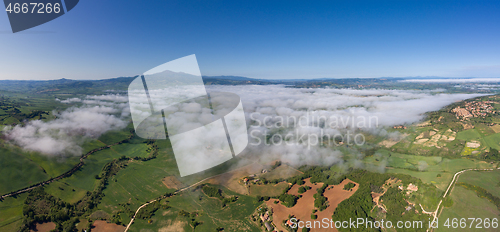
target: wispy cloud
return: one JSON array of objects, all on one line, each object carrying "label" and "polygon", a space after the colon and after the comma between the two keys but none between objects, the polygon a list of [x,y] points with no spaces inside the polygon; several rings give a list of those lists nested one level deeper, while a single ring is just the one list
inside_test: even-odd
[{"label": "wispy cloud", "polygon": [[86,98],[91,100],[83,100],[79,98],[72,98],[58,101],[65,103],[83,102],[83,105],[79,107],[72,107],[60,113],[55,113],[56,119],[51,121],[46,122],[39,120],[30,121],[23,125],[17,125],[14,127],[5,127],[4,132],[8,140],[28,150],[40,152],[49,155],[80,155],[82,152],[82,144],[90,139],[96,139],[103,134],[109,131],[122,129],[126,127],[128,123],[128,105],[124,101],[122,96],[114,95],[104,95],[102,96],[87,96]]}]

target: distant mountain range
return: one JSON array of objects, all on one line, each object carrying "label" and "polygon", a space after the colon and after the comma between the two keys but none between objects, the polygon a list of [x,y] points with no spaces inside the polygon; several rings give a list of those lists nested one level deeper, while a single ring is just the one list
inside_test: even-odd
[{"label": "distant mountain range", "polygon": [[[420,89],[433,88],[438,86],[443,87],[455,88],[453,83],[419,82],[420,83],[410,82],[402,82],[402,80],[414,79],[471,79],[469,78],[439,77],[430,76],[428,77],[403,77],[357,78],[328,78],[306,79],[257,79],[239,76],[203,76],[204,85],[258,85],[281,84],[287,85],[292,87],[309,88],[325,87],[338,88],[391,88]],[[51,94],[75,93],[80,94],[94,94],[112,91],[127,91],[129,83],[137,77],[119,77],[110,79],[98,80],[73,80],[69,79],[47,80],[0,80],[0,90],[4,91],[46,93]],[[487,82],[491,84],[496,82]]]}]

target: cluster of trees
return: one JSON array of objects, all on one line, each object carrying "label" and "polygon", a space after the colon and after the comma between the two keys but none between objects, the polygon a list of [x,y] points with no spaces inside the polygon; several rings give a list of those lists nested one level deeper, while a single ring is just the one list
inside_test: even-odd
[{"label": "cluster of trees", "polygon": [[[353,176],[358,177],[354,180],[360,184],[360,186],[356,192],[349,198],[341,202],[336,208],[332,217],[334,221],[348,221],[351,217],[354,221],[357,218],[364,218],[374,222],[374,217],[369,216],[373,205],[372,200],[370,188],[368,187],[367,183],[374,182],[373,184],[381,186],[385,182],[383,181],[378,182],[377,180],[368,180],[362,172],[353,174]],[[370,231],[370,229],[364,227],[362,224],[358,229],[350,228],[342,229],[345,231]]]},{"label": "cluster of trees", "polygon": [[392,221],[411,221],[415,222],[418,221],[422,221],[422,227],[419,228],[414,226],[411,228],[405,228],[405,231],[426,231],[429,219],[428,215],[415,213],[415,205],[410,205],[405,198],[405,191],[401,191],[396,187],[390,187],[387,191],[381,198],[381,200],[387,208],[386,216],[387,220]]},{"label": "cluster of trees", "polygon": [[[356,220],[356,218],[366,218],[371,221],[375,221],[372,215],[371,211],[373,207],[371,192],[374,186],[380,186],[374,189],[378,190],[384,185],[385,181],[392,178],[396,178],[402,181],[402,185],[406,185],[412,183],[419,185],[419,190],[427,187],[419,179],[406,175],[400,174],[386,173],[382,174],[369,172],[365,170],[355,170],[345,177],[358,183],[360,188],[349,198],[341,202],[337,207],[332,217],[334,221]],[[400,220],[411,220],[409,221],[418,220],[424,221],[424,225],[427,225],[428,216],[423,214],[420,215],[415,213],[414,210],[407,211],[403,208],[409,204],[406,201],[402,200],[404,197],[403,193],[396,188],[390,188],[383,197],[384,203],[388,209],[387,219],[395,221]],[[355,228],[343,228],[338,230],[345,231],[378,231],[370,228],[365,228],[363,224],[361,227]],[[408,229],[408,231],[425,231],[425,226],[422,228],[416,228]],[[426,194],[434,195],[437,193],[427,190]],[[406,213],[403,216],[401,209]]]},{"label": "cluster of trees", "polygon": [[217,198],[222,201],[222,207],[224,207],[229,203],[234,202],[238,200],[238,198],[237,196],[225,197],[222,195],[222,190],[213,186],[207,185],[203,185],[202,187],[202,191],[208,196]]},{"label": "cluster of trees", "polygon": [[38,187],[29,192],[23,206],[23,216],[24,214],[23,225],[21,231],[28,231],[35,226],[36,223],[51,222],[56,223],[56,229],[60,231],[73,231],[75,228],[75,224],[79,221],[78,218],[79,214],[74,210],[74,205],[65,202],[45,192],[43,187]]},{"label": "cluster of trees", "polygon": [[356,186],[357,185],[351,182],[347,183],[349,184],[344,185],[343,189],[346,190],[350,190]]},{"label": "cluster of trees", "polygon": [[137,213],[136,218],[144,219],[148,219],[152,217],[156,211],[160,208],[161,205],[159,201],[156,201],[144,207]]},{"label": "cluster of trees", "polygon": [[266,178],[261,178],[261,181],[265,184],[271,183],[272,184],[277,184],[281,182],[286,181],[292,184],[292,185],[296,184],[299,185],[303,185],[305,183],[302,178],[295,178],[293,177],[289,179],[279,178],[270,180],[264,179]]},{"label": "cluster of trees", "polygon": [[373,148],[366,149],[364,152],[366,157],[373,156],[378,148],[377,147],[373,147]]},{"label": "cluster of trees", "polygon": [[[331,171],[329,167],[304,167],[299,168],[303,170],[303,174],[299,175],[286,179],[287,182],[292,184],[286,187],[282,194],[278,196],[255,196],[258,202],[262,201],[266,201],[272,198],[278,198],[282,203],[284,205],[288,207],[293,207],[296,203],[298,197],[293,195],[287,194],[288,190],[295,184],[299,185],[303,185],[306,178],[310,178],[311,183],[324,183],[323,187],[319,188],[317,194],[315,194],[315,206],[323,211],[327,206],[327,199],[323,195],[325,188],[329,185],[337,185],[347,178],[346,174],[339,177],[335,177],[336,173]],[[305,186],[301,186],[299,189],[299,193],[303,193],[307,191],[311,187]],[[282,179],[274,179],[266,182],[274,183],[278,183],[284,180]],[[352,172],[352,169],[348,170]]]},{"label": "cluster of trees", "polygon": [[256,198],[257,202],[267,201],[272,197],[267,196],[263,196],[257,195]]},{"label": "cluster of trees", "polygon": [[282,194],[276,197],[272,197],[274,198],[278,198],[281,202],[281,203],[287,207],[292,207],[296,204],[298,197],[294,195],[288,194],[287,193],[291,188],[294,185],[289,185],[283,190]]},{"label": "cluster of trees", "polygon": [[124,213],[125,214],[130,218],[132,218],[135,212],[130,208],[130,203],[124,203],[118,205],[121,206],[121,209],[114,213],[111,217],[111,221],[116,224],[119,225],[123,225],[122,219],[120,215],[120,214]]},{"label": "cluster of trees", "polygon": [[271,168],[271,170],[273,170],[280,166],[281,166],[282,162],[280,161],[276,161],[275,163]]},{"label": "cluster of trees", "polygon": [[140,157],[138,156],[132,158],[135,160],[148,161],[156,158],[158,154],[159,149],[157,145],[153,143],[156,141],[154,140],[148,139],[146,142],[150,147],[146,150],[151,152],[149,156],[147,157]]},{"label": "cluster of trees", "polygon": [[193,212],[194,213],[187,212],[189,211],[181,210],[180,210],[178,214],[179,216],[188,217],[195,217],[197,214]]},{"label": "cluster of trees", "polygon": [[222,201],[222,207],[224,207],[229,203],[237,201],[238,197],[236,196],[232,196],[230,197],[225,197]]},{"label": "cluster of trees", "polygon": [[491,202],[496,205],[499,210],[500,210],[500,198],[493,195],[485,189],[481,187],[466,183],[462,182],[459,182],[455,184],[462,187],[463,187],[467,189],[475,191],[478,197],[485,198],[489,200]]},{"label": "cluster of trees", "polygon": [[301,186],[300,188],[299,186],[298,193],[301,194],[305,192],[310,189],[312,188],[308,186]]},{"label": "cluster of trees", "polygon": [[26,114],[26,119],[47,119],[42,115],[46,114],[44,115],[49,115],[49,113],[50,112],[46,111],[35,110],[31,112],[27,115]]},{"label": "cluster of trees", "polygon": [[[0,109],[1,109],[6,113],[2,115],[7,115],[9,116],[3,118],[3,119],[0,119],[0,125],[5,124],[16,125],[18,122],[25,121],[25,119],[29,119],[35,116],[29,114],[21,113],[23,112],[17,108],[21,108],[28,105],[24,102],[21,102],[23,100],[27,102],[30,102],[26,99],[18,99],[21,100],[21,101],[16,101],[8,99],[10,98],[4,97],[0,97]],[[17,119],[12,121],[10,120],[8,121],[4,119],[10,118],[12,118],[10,117]],[[38,110],[34,110],[35,114],[37,114]],[[45,111],[40,111],[41,113],[45,113]],[[41,115],[40,113],[40,117],[42,117]]]},{"label": "cluster of trees", "polygon": [[[316,166],[314,167],[301,167],[303,174],[292,177],[286,180],[288,183],[302,185],[304,184],[304,179],[309,178],[311,183],[325,183],[329,185],[337,185],[343,181],[347,177],[344,175],[337,177],[335,177],[336,172],[332,172],[329,167],[322,167]],[[349,171],[353,171],[350,168]]]},{"label": "cluster of trees", "polygon": [[380,199],[382,201],[389,211],[388,212],[388,216],[391,215],[400,215],[405,211],[405,207],[407,203],[401,190],[400,190],[396,187],[390,187],[386,192]]},{"label": "cluster of trees", "polygon": [[203,185],[202,188],[202,190],[207,196],[212,197],[219,198],[217,199],[223,200],[224,198],[222,194],[222,190],[218,188],[211,186],[207,185]]},{"label": "cluster of trees", "polygon": [[266,178],[261,178],[261,181],[265,184],[271,183],[272,184],[276,184],[280,182],[285,181],[285,179],[281,178],[270,180],[264,179]]},{"label": "cluster of trees", "polygon": [[103,168],[100,175],[99,174],[100,179],[99,183],[93,192],[87,192],[85,196],[79,201],[75,205],[75,210],[81,215],[87,212],[91,211],[97,207],[101,200],[104,195],[103,191],[108,184],[109,178],[116,174],[122,168],[126,167],[126,162],[116,159],[106,164]]},{"label": "cluster of trees", "polygon": [[496,161],[500,160],[500,154],[498,150],[493,148],[490,148],[490,151],[488,152],[483,153],[481,156],[481,158],[487,160]]},{"label": "cluster of trees", "polygon": [[279,195],[278,198],[281,202],[281,203],[287,207],[293,207],[296,203],[298,198],[297,196],[283,193],[284,194]]},{"label": "cluster of trees", "polygon": [[204,223],[201,221],[197,221],[196,218],[198,215],[198,213],[197,212],[193,212],[191,213],[187,211],[183,210],[180,210],[178,214],[181,216],[188,218],[190,221],[191,226],[193,226],[193,230],[195,230],[195,228]]},{"label": "cluster of trees", "polygon": [[382,186],[379,186],[374,184],[370,184],[370,186],[371,192],[378,193],[383,193],[384,189],[383,190]]},{"label": "cluster of trees", "polygon": [[323,184],[323,186],[322,187],[317,189],[317,194],[316,192],[313,196],[315,200],[314,201],[314,206],[317,208],[321,211],[322,211],[328,207],[328,203],[327,199],[324,195],[323,196],[324,192],[328,186],[328,184]]}]

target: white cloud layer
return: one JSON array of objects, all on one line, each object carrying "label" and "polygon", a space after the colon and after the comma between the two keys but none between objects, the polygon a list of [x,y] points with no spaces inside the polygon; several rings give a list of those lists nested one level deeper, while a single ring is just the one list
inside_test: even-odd
[{"label": "white cloud layer", "polygon": [[[298,135],[289,139],[290,144],[284,143],[267,144],[251,136],[246,152],[259,155],[260,159],[268,160],[281,159],[294,165],[311,164],[329,165],[342,162],[341,153],[333,148],[317,145],[309,136],[335,135],[359,131],[376,134],[397,140],[399,135],[395,133],[388,133],[384,128],[390,126],[415,123],[424,119],[424,113],[437,110],[453,102],[475,97],[480,94],[446,94],[433,91],[391,90],[377,89],[360,90],[350,89],[309,89],[289,88],[279,85],[247,86],[207,86],[207,91],[233,92],[239,95],[242,101],[250,134],[279,134],[284,136],[289,134]],[[54,155],[69,154],[79,155],[82,151],[81,144],[87,138],[97,138],[108,131],[121,129],[127,126],[130,115],[127,96],[111,94],[59,100],[64,103],[80,103],[81,107],[73,107],[59,114],[57,119],[49,122],[32,121],[23,126],[16,126],[4,132],[10,140],[26,149]],[[189,126],[196,122],[211,121],[207,118],[210,113],[201,109],[197,104],[183,104],[184,116],[175,118],[176,122],[179,126]],[[170,91],[155,90],[151,94],[154,99],[173,98],[181,96],[189,96],[194,93],[188,88],[183,87]],[[278,129],[258,123],[265,122],[274,125],[280,121],[286,125]],[[194,147],[207,141],[189,140]],[[290,123],[295,118],[304,123]],[[366,119],[376,119],[370,123],[366,123]],[[327,118],[321,123],[320,117]],[[306,139],[296,138],[305,135]],[[147,103],[144,108],[149,109]]]},{"label": "white cloud layer", "polygon": [[82,107],[72,107],[60,113],[55,113],[57,119],[46,122],[39,120],[30,121],[24,125],[20,125],[5,128],[4,133],[10,141],[28,150],[40,152],[44,154],[64,156],[69,155],[82,155],[82,150],[81,145],[89,139],[96,139],[103,134],[112,130],[119,130],[125,128],[128,122],[128,104],[123,102],[124,96],[114,95],[104,95],[100,96],[87,96],[86,98],[94,100],[83,100],[79,98],[72,98],[58,101],[65,103],[83,102]]},{"label": "white cloud layer", "polygon": [[[398,134],[388,133],[384,128],[396,125],[415,123],[424,119],[426,112],[435,111],[454,102],[479,96],[481,94],[447,94],[430,91],[395,90],[373,89],[362,90],[348,89],[310,89],[288,88],[284,86],[270,85],[266,86],[208,86],[207,91],[224,91],[236,93],[242,98],[248,125],[251,125],[248,134],[261,135],[267,132],[271,134],[281,134],[283,139],[287,135],[297,135],[288,137],[288,143],[264,143],[266,136],[260,136],[260,140],[255,136],[250,136],[251,144],[246,149],[251,153],[262,154],[261,158],[269,160],[280,159],[297,165],[306,164],[319,164],[330,165],[341,161],[341,153],[329,147],[319,146],[316,138],[320,138],[324,135],[345,135],[349,132],[362,131],[388,137],[390,139],[397,140]],[[284,122],[284,126],[277,129],[272,126],[279,122]],[[293,118],[305,123],[294,123]],[[320,117],[327,118],[321,123]],[[305,139],[299,139],[302,135],[306,135]]]}]

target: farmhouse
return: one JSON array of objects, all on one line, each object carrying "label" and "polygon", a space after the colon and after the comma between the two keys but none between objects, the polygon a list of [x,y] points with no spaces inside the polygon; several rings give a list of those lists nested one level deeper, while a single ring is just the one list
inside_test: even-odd
[{"label": "farmhouse", "polygon": [[407,190],[414,191],[418,191],[418,187],[417,186],[412,184],[413,183],[410,183],[407,188]]},{"label": "farmhouse", "polygon": [[266,222],[269,218],[269,213],[267,210],[266,213],[261,215],[260,217],[263,222]]}]

